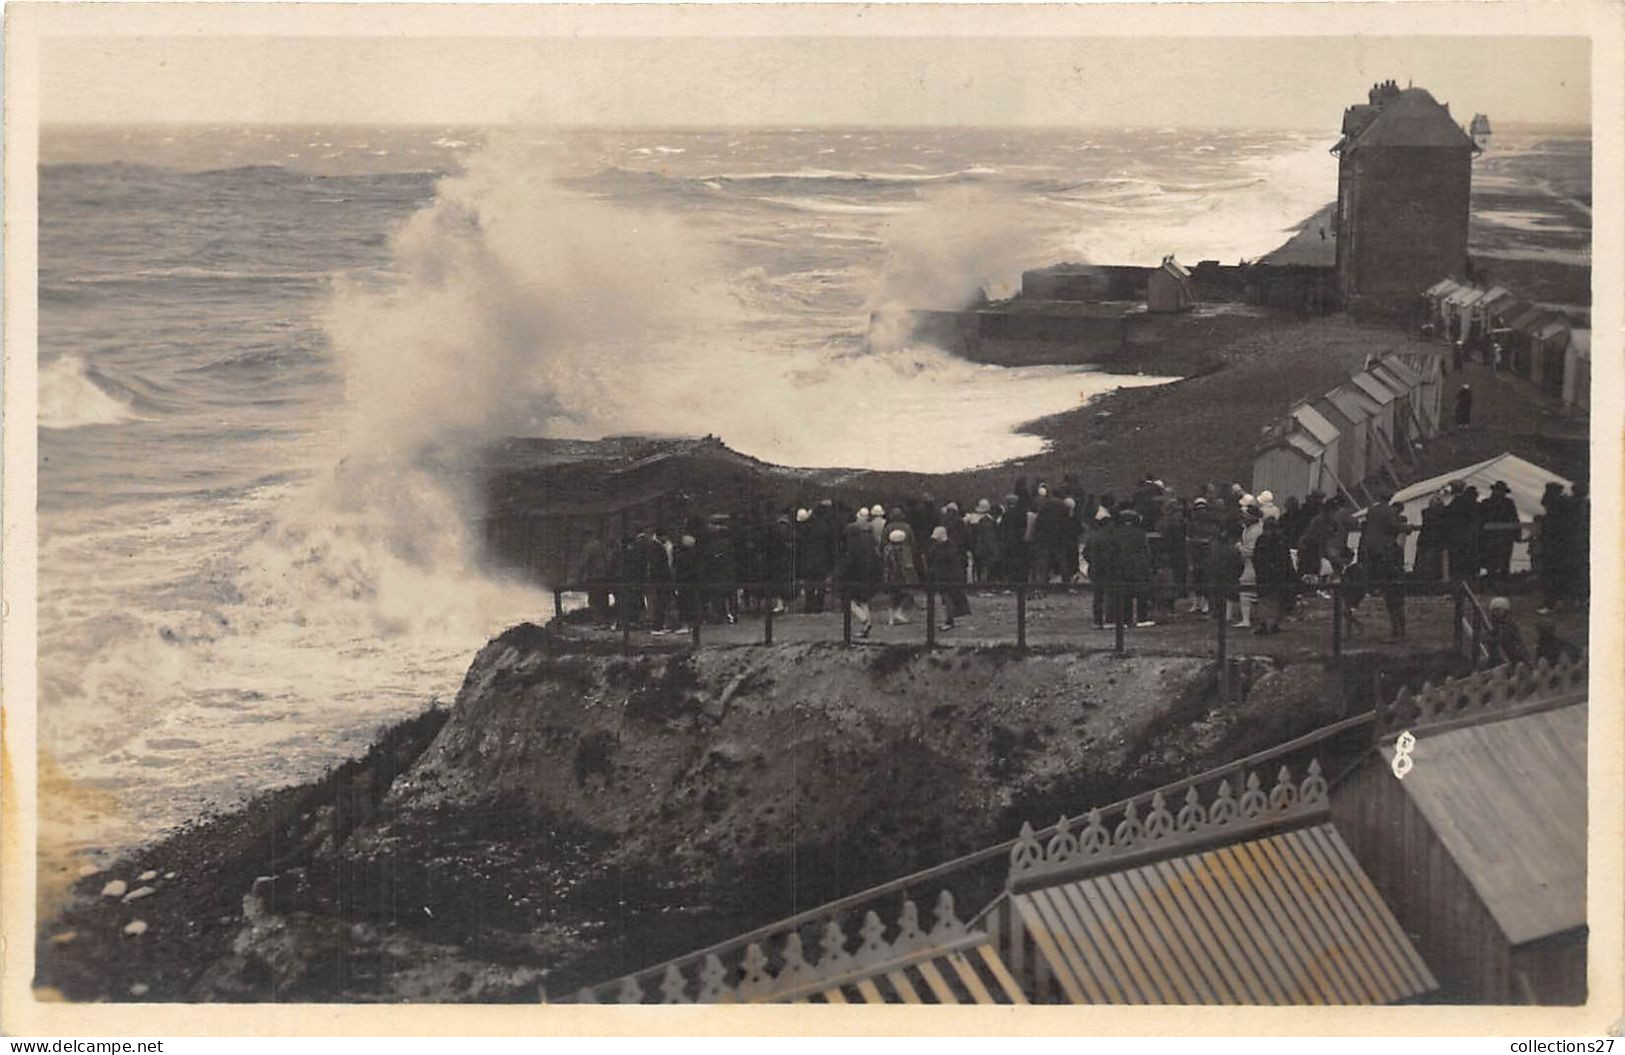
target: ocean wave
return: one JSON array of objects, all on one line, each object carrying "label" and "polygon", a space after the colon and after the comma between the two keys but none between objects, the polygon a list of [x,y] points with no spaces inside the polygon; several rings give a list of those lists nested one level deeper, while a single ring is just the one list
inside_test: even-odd
[{"label": "ocean wave", "polygon": [[909,210],[911,206],[904,204],[865,204],[826,199],[764,196],[757,199],[761,202],[799,211],[833,214],[865,215],[870,214],[893,214]]},{"label": "ocean wave", "polygon": [[98,384],[94,370],[78,356],[65,355],[41,368],[38,379],[39,424],[41,428],[62,430],[86,426],[119,424],[139,419],[132,406],[104,389]]},{"label": "ocean wave", "polygon": [[1001,170],[986,166],[972,166],[944,173],[911,173],[877,172],[807,168],[795,170],[752,173],[718,173],[696,178],[702,181],[714,181],[726,183],[790,182],[841,183],[932,183],[970,180],[999,175]]}]

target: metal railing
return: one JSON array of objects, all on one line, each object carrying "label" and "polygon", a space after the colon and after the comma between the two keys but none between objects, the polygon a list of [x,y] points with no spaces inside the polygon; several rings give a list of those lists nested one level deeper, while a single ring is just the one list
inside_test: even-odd
[{"label": "metal railing", "polygon": [[[667,595],[662,604],[686,624],[690,647],[702,648],[708,626],[722,625],[713,617],[720,598],[730,625],[751,618],[761,620],[760,644],[774,644],[776,622],[799,615],[834,614],[828,610],[798,613],[777,608],[808,589],[829,598],[841,615],[841,642],[856,645],[852,600],[838,584],[741,581],[648,582],[607,582],[565,583],[554,588],[554,617],[566,618],[565,594],[613,597],[616,603],[596,613],[612,622],[628,655],[638,650],[632,635],[642,633],[645,602],[650,593]],[[1014,597],[1010,642],[1021,652],[1030,648],[1033,628],[1032,601],[1052,597],[1101,596],[1101,613],[1113,633],[1110,651],[1125,654],[1130,636],[1146,629],[1135,625],[1135,608],[1168,584],[1155,582],[1086,582],[926,583],[866,588],[862,601],[900,595],[924,595],[924,647],[939,646],[938,613],[946,594]],[[1451,597],[1455,606],[1448,648],[1457,655],[1476,664],[1488,655],[1482,643],[1489,623],[1481,605],[1466,581],[1404,580],[1335,581],[1287,586],[1297,605],[1313,604],[1318,593],[1331,600],[1325,652],[1338,659],[1364,623],[1356,615],[1355,595],[1381,600],[1393,586],[1402,589],[1404,601]],[[1213,647],[1224,679],[1235,627],[1226,619],[1226,601],[1235,602],[1241,594],[1264,599],[1271,589],[1242,584],[1179,594],[1176,601],[1208,596]],[[1195,626],[1192,610],[1156,626]],[[748,612],[736,603],[741,596],[759,601],[760,611]],[[1063,641],[1084,651],[1104,651],[1091,641]],[[987,634],[980,634],[976,643],[987,644]]]}]

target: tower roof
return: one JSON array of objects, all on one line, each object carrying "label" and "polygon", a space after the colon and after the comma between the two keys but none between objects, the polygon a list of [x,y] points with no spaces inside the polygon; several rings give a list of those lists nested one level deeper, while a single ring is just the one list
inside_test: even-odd
[{"label": "tower roof", "polygon": [[1344,151],[1368,147],[1416,147],[1477,149],[1471,138],[1452,119],[1447,108],[1436,101],[1426,89],[1411,88],[1399,90],[1376,106],[1360,106],[1351,108],[1352,113],[1345,116],[1345,136],[1338,149]]}]

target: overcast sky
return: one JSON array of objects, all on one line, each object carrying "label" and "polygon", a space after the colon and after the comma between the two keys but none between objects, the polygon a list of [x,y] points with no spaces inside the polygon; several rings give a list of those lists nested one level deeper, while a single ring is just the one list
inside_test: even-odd
[{"label": "overcast sky", "polygon": [[510,121],[613,125],[1056,125],[1123,124],[1323,128],[1375,80],[1390,77],[1430,89],[1462,121],[1478,110],[1500,121],[1585,124],[1589,114],[1589,41],[1582,37],[959,37],[252,37],[47,37],[40,53],[43,122],[500,123]]}]

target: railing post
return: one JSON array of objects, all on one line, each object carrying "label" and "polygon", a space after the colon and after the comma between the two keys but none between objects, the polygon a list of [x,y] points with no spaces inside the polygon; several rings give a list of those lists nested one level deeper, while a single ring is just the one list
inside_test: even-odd
[{"label": "railing post", "polygon": [[1472,614],[1472,632],[1471,636],[1472,650],[1470,668],[1475,671],[1479,669],[1482,645],[1482,626],[1481,609],[1475,603]]},{"label": "railing post", "polygon": [[1114,631],[1114,651],[1119,654],[1125,653],[1125,639],[1126,631],[1124,623],[1124,610],[1127,593],[1123,588],[1114,589],[1114,598],[1112,606],[1115,624]]},{"label": "railing post", "polygon": [[627,616],[628,614],[623,606],[622,618],[621,620],[622,634],[623,654],[628,656],[632,654],[631,637],[631,627],[630,620]]},{"label": "railing post", "polygon": [[1214,606],[1214,611],[1217,630],[1217,673],[1221,703],[1228,703],[1230,698],[1227,635],[1228,623],[1225,607],[1222,601]]},{"label": "railing post", "polygon": [[1452,590],[1454,601],[1453,645],[1456,656],[1462,657],[1464,648],[1465,590],[1464,584],[1458,581],[1452,584]]},{"label": "railing post", "polygon": [[1332,652],[1333,658],[1340,658],[1342,652],[1343,620],[1344,601],[1341,580],[1332,584],[1333,611],[1332,616]]},{"label": "railing post", "polygon": [[691,602],[691,611],[688,613],[690,617],[691,642],[694,650],[699,650],[701,646],[701,632],[702,614],[699,608],[699,601],[696,596]]},{"label": "railing post", "polygon": [[843,618],[843,643],[849,647],[852,643],[852,599],[843,595],[840,600]]},{"label": "railing post", "polygon": [[773,645],[773,630],[774,598],[769,597],[764,605],[764,644]]},{"label": "railing post", "polygon": [[562,599],[562,589],[556,589],[553,591],[554,599],[554,612],[555,618],[562,618],[564,614]]},{"label": "railing post", "polygon": [[936,610],[936,600],[935,589],[931,584],[927,584],[925,589],[926,597],[926,624],[925,628],[926,636],[926,645],[928,649],[935,646],[936,628],[935,624]]},{"label": "railing post", "polygon": [[1026,588],[1024,582],[1017,582],[1016,587],[1017,611],[1017,646],[1019,650],[1025,651],[1027,647],[1026,634]]}]

